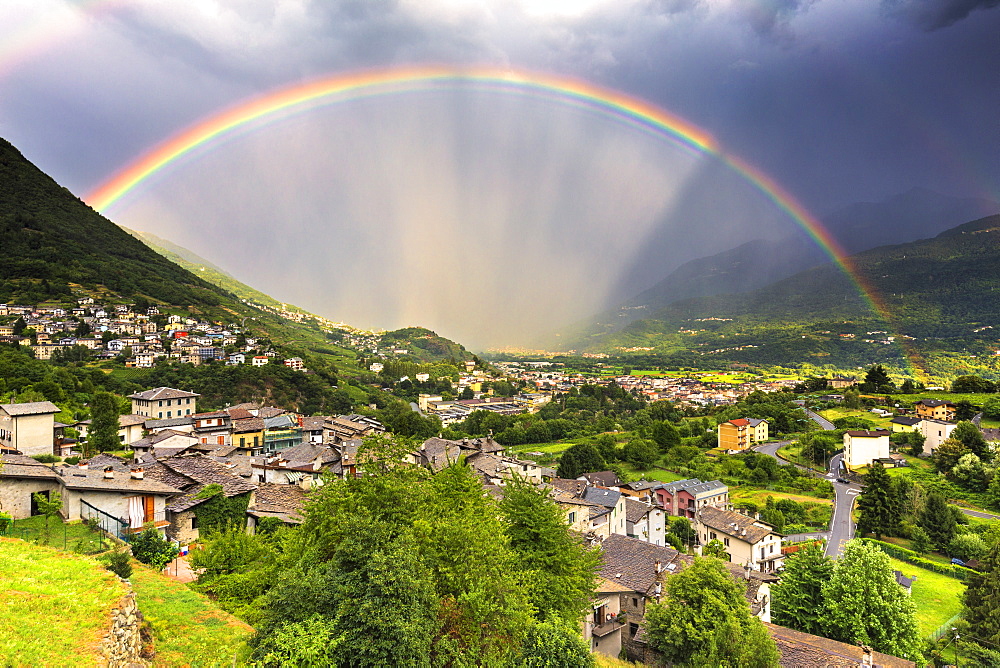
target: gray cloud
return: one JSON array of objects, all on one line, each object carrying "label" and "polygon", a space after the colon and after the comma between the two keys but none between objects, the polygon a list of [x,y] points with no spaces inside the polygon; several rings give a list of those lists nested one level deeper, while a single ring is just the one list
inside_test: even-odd
[{"label": "gray cloud", "polygon": [[904,19],[928,31],[932,31],[950,26],[966,18],[975,10],[987,10],[1000,6],[1000,0],[883,0],[883,5],[890,14]]}]

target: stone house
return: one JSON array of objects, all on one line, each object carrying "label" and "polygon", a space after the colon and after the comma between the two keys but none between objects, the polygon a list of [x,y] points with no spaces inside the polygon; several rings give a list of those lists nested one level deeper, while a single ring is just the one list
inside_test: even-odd
[{"label": "stone house", "polygon": [[5,454],[0,456],[1,465],[0,472],[0,511],[10,514],[15,520],[27,518],[38,513],[32,496],[37,491],[47,496],[60,489],[59,477],[52,468],[38,462],[32,458],[24,455]]},{"label": "stone house", "polygon": [[196,413],[196,402],[199,394],[166,387],[161,387],[129,395],[132,400],[132,413],[154,419],[167,419],[191,415]]},{"label": "stone house", "polygon": [[783,565],[783,556],[781,550],[783,535],[775,531],[771,525],[734,511],[723,510],[709,505],[698,510],[695,517],[694,527],[702,546],[707,545],[712,539],[722,542],[728,554],[730,562],[766,573],[772,573]]}]

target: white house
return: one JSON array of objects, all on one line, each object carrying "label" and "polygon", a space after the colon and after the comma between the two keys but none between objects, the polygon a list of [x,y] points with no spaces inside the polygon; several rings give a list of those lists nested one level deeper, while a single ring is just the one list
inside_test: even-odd
[{"label": "white house", "polygon": [[875,460],[889,457],[889,430],[869,430],[848,431],[844,433],[844,462],[848,468],[856,468],[868,466]]},{"label": "white house", "polygon": [[926,418],[917,424],[918,429],[925,439],[923,449],[925,453],[932,454],[944,441],[950,437],[957,424],[936,419]]}]

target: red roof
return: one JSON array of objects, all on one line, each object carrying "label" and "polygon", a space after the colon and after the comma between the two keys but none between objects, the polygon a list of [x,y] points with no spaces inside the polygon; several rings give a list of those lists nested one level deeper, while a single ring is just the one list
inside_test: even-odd
[{"label": "red roof", "polygon": [[740,427],[744,427],[750,424],[748,420],[743,418],[735,419],[729,421],[730,424]]}]

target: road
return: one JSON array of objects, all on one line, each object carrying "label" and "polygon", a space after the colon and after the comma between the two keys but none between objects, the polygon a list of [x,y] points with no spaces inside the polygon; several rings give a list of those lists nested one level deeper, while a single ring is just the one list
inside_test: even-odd
[{"label": "road", "polygon": [[823,430],[834,430],[835,426],[830,421],[816,413],[813,412],[808,409],[803,409],[809,418],[818,424]]}]

